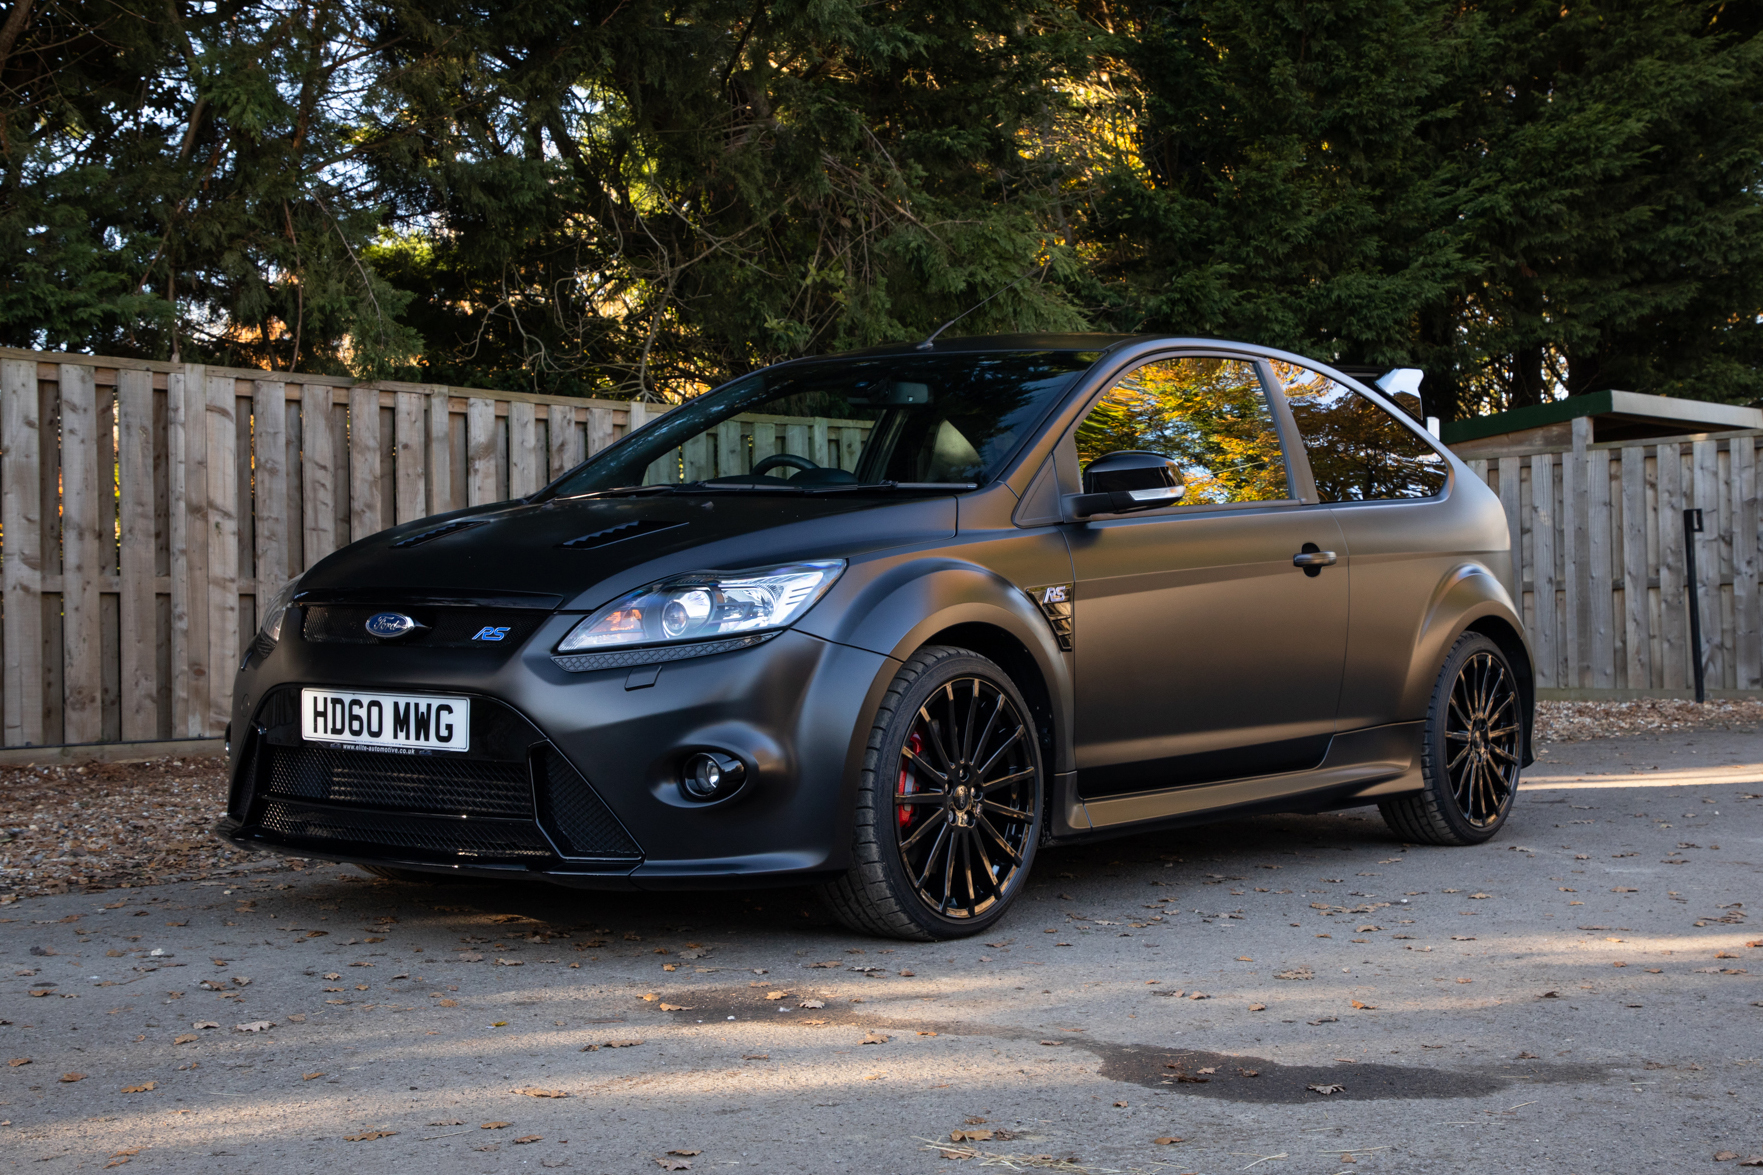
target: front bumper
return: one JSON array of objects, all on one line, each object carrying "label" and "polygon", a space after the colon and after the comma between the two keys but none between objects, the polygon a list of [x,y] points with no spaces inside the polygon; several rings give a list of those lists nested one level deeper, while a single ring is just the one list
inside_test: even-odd
[{"label": "front bumper", "polygon": [[[325,644],[307,641],[293,623],[280,645],[247,661],[236,684],[229,809],[215,833],[241,848],[463,876],[537,878],[589,889],[674,889],[729,884],[791,884],[835,875],[845,870],[851,803],[872,708],[893,673],[889,658],[792,631],[757,647],[653,667],[569,673],[553,662],[547,652],[579,616],[553,616],[512,656],[497,650]],[[411,693],[460,693],[473,698],[471,752],[402,755],[302,742],[297,704],[301,685]],[[746,781],[732,796],[708,804],[691,801],[677,787],[680,764],[705,749],[736,756],[747,766]]]}]

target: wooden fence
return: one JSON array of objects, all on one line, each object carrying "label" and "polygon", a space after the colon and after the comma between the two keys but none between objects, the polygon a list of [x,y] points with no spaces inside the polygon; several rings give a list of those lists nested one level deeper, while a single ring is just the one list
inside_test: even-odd
[{"label": "wooden fence", "polygon": [[1763,434],[1753,431],[1595,446],[1587,443],[1589,422],[1581,419],[1571,449],[1541,448],[1469,462],[1500,496],[1512,535],[1517,586],[1538,663],[1539,687],[1572,690],[1678,691],[1694,684],[1683,511],[1700,509],[1704,529],[1693,537],[1706,681],[1709,690],[1763,689],[1763,637],[1758,470]]},{"label": "wooden fence", "polygon": [[[226,727],[233,670],[258,623],[257,603],[326,553],[389,525],[448,510],[525,495],[645,420],[656,409],[618,402],[0,349],[0,717],[6,747],[215,737]],[[1685,690],[1692,679],[1681,511],[1700,507],[1706,527],[1695,539],[1709,688],[1763,689],[1758,474],[1760,433],[1738,433],[1640,445],[1538,449],[1471,462],[1501,496],[1512,529],[1519,590],[1545,689]],[[651,466],[645,481],[742,473],[779,449],[852,470],[870,422],[745,415]]]},{"label": "wooden fence", "polygon": [[399,383],[366,384],[338,378],[0,349],[0,652],[0,709],[6,746],[215,737],[228,722],[232,676],[257,623],[256,604],[326,553],[387,526],[434,513],[525,495],[645,420],[643,404]]}]

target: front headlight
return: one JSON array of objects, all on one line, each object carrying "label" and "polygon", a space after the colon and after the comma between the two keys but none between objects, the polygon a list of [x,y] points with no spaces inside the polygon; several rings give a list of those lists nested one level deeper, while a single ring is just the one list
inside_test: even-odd
[{"label": "front headlight", "polygon": [[270,644],[278,642],[285,614],[298,588],[301,578],[297,575],[275,593],[264,607],[261,613],[263,620],[259,635]]},{"label": "front headlight", "polygon": [[558,647],[558,653],[577,653],[635,646],[679,643],[784,628],[798,620],[830,587],[845,567],[843,559],[794,563],[739,572],[702,572],[679,576],[630,593],[606,605],[577,625]]}]

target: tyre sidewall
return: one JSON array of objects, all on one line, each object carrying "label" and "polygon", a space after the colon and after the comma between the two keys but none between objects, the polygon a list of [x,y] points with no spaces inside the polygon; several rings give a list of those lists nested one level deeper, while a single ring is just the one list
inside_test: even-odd
[{"label": "tyre sidewall", "polygon": [[934,662],[910,685],[887,720],[872,760],[866,764],[864,787],[870,788],[877,824],[875,832],[882,866],[891,889],[898,897],[901,911],[933,938],[944,939],[980,934],[998,922],[1015,904],[1029,877],[1044,823],[1046,802],[1045,775],[1041,742],[1037,732],[1028,740],[1039,786],[1033,822],[1020,866],[1004,899],[983,914],[973,918],[949,918],[926,906],[919,898],[901,858],[894,800],[901,750],[921,707],[945,684],[958,678],[979,677],[1002,690],[1034,733],[1032,712],[1011,678],[996,663],[973,653],[962,653]]}]

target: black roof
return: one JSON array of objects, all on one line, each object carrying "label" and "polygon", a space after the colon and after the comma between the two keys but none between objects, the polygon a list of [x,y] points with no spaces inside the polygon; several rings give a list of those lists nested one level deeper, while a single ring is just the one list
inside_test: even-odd
[{"label": "black roof", "polygon": [[920,340],[882,345],[838,354],[837,357],[1004,351],[1102,351],[1124,342],[1147,337],[1122,334],[1088,333],[1043,333],[939,337],[927,352],[918,351]]}]

